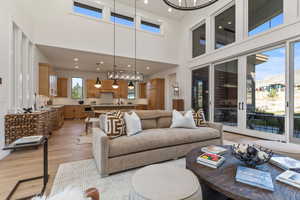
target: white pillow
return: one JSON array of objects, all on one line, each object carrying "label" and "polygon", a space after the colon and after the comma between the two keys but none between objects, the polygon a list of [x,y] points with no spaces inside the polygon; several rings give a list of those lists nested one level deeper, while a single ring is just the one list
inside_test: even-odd
[{"label": "white pillow", "polygon": [[131,136],[136,134],[142,131],[141,121],[138,115],[134,112],[133,111],[131,115],[127,113],[125,113],[124,118],[126,125],[126,132],[127,136]]},{"label": "white pillow", "polygon": [[195,129],[197,128],[194,120],[192,111],[190,111],[186,112],[184,116],[179,112],[175,110],[173,112],[172,119],[172,123],[170,128],[184,128]]}]

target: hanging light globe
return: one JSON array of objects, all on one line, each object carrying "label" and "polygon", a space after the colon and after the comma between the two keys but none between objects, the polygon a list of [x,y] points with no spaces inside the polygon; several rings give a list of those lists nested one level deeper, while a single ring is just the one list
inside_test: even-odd
[{"label": "hanging light globe", "polygon": [[118,83],[115,79],[112,85],[113,90],[114,89],[118,89],[119,87]]},{"label": "hanging light globe", "polygon": [[167,5],[175,9],[185,11],[197,10],[198,9],[204,8],[213,4],[219,0],[163,0]]},{"label": "hanging light globe", "polygon": [[134,85],[132,81],[130,81],[128,85],[128,89],[132,90],[133,88],[134,90]]},{"label": "hanging light globe", "polygon": [[102,84],[99,78],[98,76],[95,84],[94,87],[98,89],[102,87]]}]

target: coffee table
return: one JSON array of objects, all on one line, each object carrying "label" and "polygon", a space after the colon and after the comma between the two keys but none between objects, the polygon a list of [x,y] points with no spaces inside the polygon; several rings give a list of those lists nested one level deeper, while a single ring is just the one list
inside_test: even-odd
[{"label": "coffee table", "polygon": [[226,159],[225,163],[217,169],[210,168],[200,164],[196,163],[196,158],[202,153],[201,148],[197,148],[188,153],[186,157],[186,167],[195,173],[198,178],[201,185],[203,196],[203,200],[221,200],[225,199],[244,200],[300,200],[300,190],[296,188],[283,183],[279,182],[275,180],[277,176],[285,171],[271,164],[265,164],[261,166],[262,170],[270,172],[273,180],[275,191],[273,192],[255,187],[246,184],[240,183],[235,181],[236,170],[238,165],[243,165],[243,163],[235,158],[231,154],[230,146],[222,146],[228,149],[228,151],[224,156]]}]

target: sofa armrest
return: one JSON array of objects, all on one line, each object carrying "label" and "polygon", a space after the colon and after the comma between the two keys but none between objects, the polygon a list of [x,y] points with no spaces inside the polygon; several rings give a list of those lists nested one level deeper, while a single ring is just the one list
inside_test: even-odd
[{"label": "sofa armrest", "polygon": [[219,131],[221,140],[221,145],[223,145],[223,124],[219,123],[213,123],[209,122],[207,123],[208,127],[213,128]]},{"label": "sofa armrest", "polygon": [[97,168],[101,176],[107,176],[108,174],[108,164],[109,144],[109,139],[105,133],[99,128],[92,128],[93,140],[92,144],[93,156],[95,160]]}]

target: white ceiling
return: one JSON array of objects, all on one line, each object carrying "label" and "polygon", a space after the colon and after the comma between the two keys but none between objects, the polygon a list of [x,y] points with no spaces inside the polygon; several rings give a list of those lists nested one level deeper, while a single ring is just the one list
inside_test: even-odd
[{"label": "white ceiling", "polygon": [[[78,71],[95,72],[99,72],[95,63],[103,61],[105,63],[102,65],[100,65],[101,71],[102,72],[112,71],[113,61],[113,56],[109,55],[92,53],[88,52],[74,50],[55,47],[46,46],[42,45],[38,45],[38,47],[41,51],[49,60],[50,64],[54,66],[55,68],[62,69]],[[172,68],[177,67],[177,65],[165,63],[156,62],[144,60],[137,60],[137,71],[143,73],[147,76],[147,75],[151,75]],[[116,62],[119,70],[134,70],[134,59],[125,57],[116,57]],[[79,69],[75,69],[75,63],[74,58],[78,58],[80,60],[77,62]],[[129,64],[132,67],[128,67]],[[147,69],[148,66],[151,69]]]},{"label": "white ceiling", "polygon": [[[155,14],[166,17],[178,20],[179,19],[183,18],[187,11],[180,11],[173,9],[172,8],[172,12],[168,12],[168,11],[169,6],[166,5],[163,1],[164,0],[148,0],[148,4],[144,4],[144,0],[137,0],[137,7],[139,8]],[[134,0],[115,0],[118,2],[134,7]]]}]

